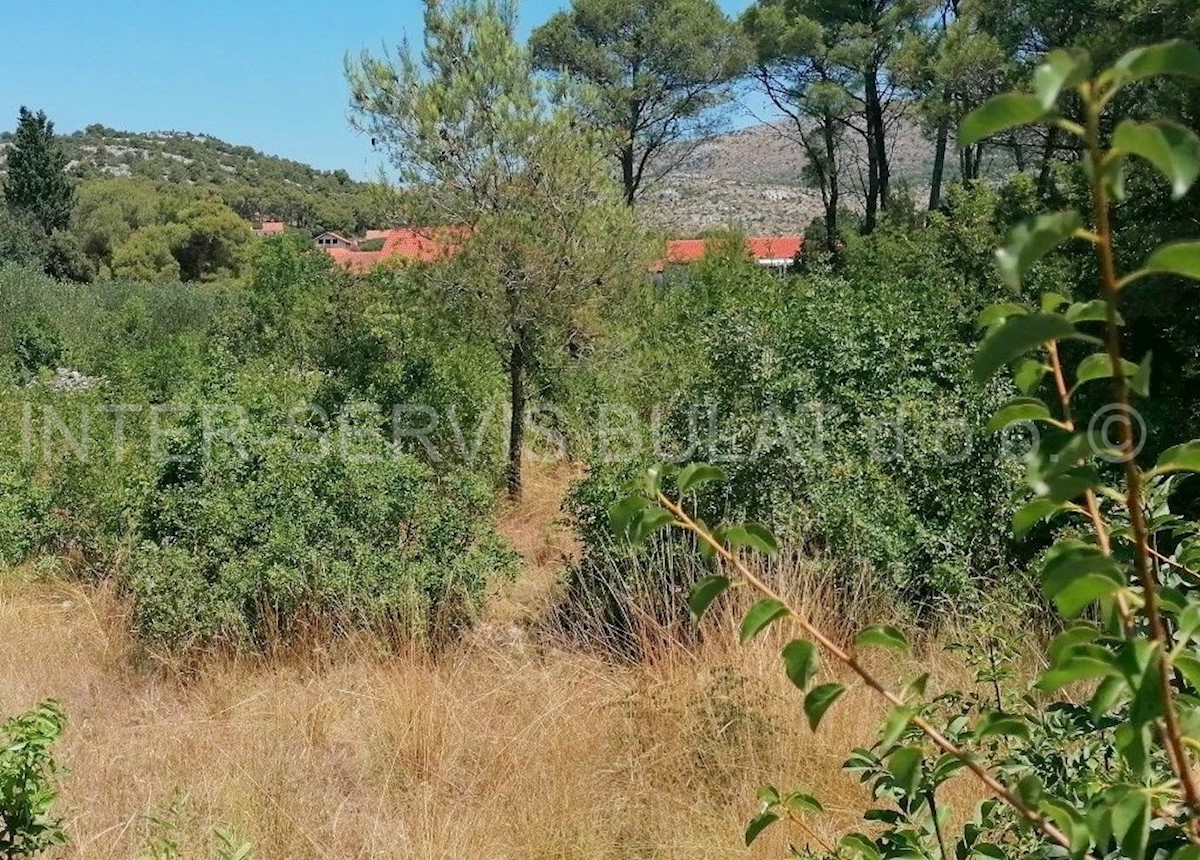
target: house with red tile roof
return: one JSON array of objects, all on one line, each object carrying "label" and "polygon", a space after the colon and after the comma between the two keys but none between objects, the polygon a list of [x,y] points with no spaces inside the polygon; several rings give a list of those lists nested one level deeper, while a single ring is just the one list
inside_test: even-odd
[{"label": "house with red tile roof", "polygon": [[256,234],[264,238],[280,234],[288,228],[288,223],[281,221],[262,221],[255,229]]},{"label": "house with red tile roof", "polygon": [[[804,246],[804,238],[798,234],[790,236],[761,236],[747,237],[745,241],[747,251],[759,265],[776,269],[787,269],[795,263]],[[657,271],[662,271],[666,265],[695,263],[702,259],[708,251],[708,241],[703,239],[687,239],[685,240],[672,240],[667,243],[666,258],[655,267]]]},{"label": "house with red tile roof", "polygon": [[336,231],[326,231],[315,236],[313,240],[318,247],[326,250],[335,249],[352,250],[357,250],[357,242]]},{"label": "house with red tile roof", "polygon": [[[407,228],[368,231],[363,241],[382,240],[382,247],[378,250],[368,251],[360,250],[358,244],[335,233],[320,234],[316,240],[319,246],[329,254],[338,265],[356,274],[366,273],[384,261],[432,262],[450,257],[456,252],[465,234],[464,228],[443,227],[439,228]],[[321,242],[332,237],[336,241]],[[340,239],[350,244],[342,244],[336,239]]]},{"label": "house with red tile roof", "polygon": [[[466,228],[442,227],[438,228],[404,228],[382,231],[368,231],[363,240],[384,240],[380,250],[360,250],[358,243],[337,233],[324,233],[316,238],[318,245],[330,255],[339,266],[357,274],[365,273],[384,261],[436,262],[454,256],[466,235]],[[803,236],[756,236],[746,238],[747,251],[759,265],[783,271],[794,265],[804,246]],[[702,260],[708,249],[708,241],[703,239],[669,240],[665,259],[653,267],[655,272],[662,272],[667,265],[682,265]]]}]

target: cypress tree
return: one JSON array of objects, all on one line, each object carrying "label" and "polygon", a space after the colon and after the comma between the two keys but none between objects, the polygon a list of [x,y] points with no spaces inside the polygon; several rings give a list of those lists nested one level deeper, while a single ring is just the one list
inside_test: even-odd
[{"label": "cypress tree", "polygon": [[46,234],[67,228],[72,208],[73,189],[66,172],[68,159],[60,141],[56,139],[53,124],[42,110],[35,114],[23,106],[20,110],[18,123],[7,158],[8,177],[4,185],[4,197],[8,208],[15,214],[27,216],[37,223]]}]

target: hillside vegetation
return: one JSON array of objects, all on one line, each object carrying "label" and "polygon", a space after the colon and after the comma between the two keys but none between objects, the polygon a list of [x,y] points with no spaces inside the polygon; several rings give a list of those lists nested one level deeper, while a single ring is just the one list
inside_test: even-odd
[{"label": "hillside vegetation", "polygon": [[[398,223],[444,225],[430,253],[351,271],[300,228],[260,237],[248,219],[292,199],[312,218],[356,226],[377,190],[209,140],[89,131],[65,141],[44,112],[22,107],[7,145],[0,227],[0,858],[327,860],[332,857],[896,860],[1200,860],[1200,316],[1200,47],[1172,36],[1200,31],[1190,3],[757,0],[735,21],[713,0],[573,0],[523,40],[511,0],[429,0],[421,41],[345,59],[352,123],[386,151],[402,192],[381,196]],[[760,128],[712,138],[739,85],[756,86],[796,135]],[[785,227],[806,237],[793,259],[759,264],[744,230]],[[692,263],[663,262],[663,220],[708,234]],[[720,197],[739,188],[747,214],[739,229]],[[817,210],[774,191],[813,190]]]},{"label": "hillside vegetation", "polygon": [[[296,161],[262,153],[250,147],[231,144],[205,134],[185,132],[128,132],[97,124],[61,137],[70,173],[88,185],[89,180],[120,178],[143,180],[143,184],[175,190],[183,188],[216,196],[247,221],[282,220],[303,229],[334,229],[357,233],[369,228],[386,227],[394,216],[386,195],[371,183],[355,182],[345,170],[322,171]],[[4,175],[12,133],[0,134],[0,176]]]}]

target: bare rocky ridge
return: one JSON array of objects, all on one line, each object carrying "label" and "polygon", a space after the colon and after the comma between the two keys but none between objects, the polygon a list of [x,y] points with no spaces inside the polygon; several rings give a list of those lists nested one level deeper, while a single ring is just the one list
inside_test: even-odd
[{"label": "bare rocky ridge", "polygon": [[[690,236],[724,226],[735,225],[752,233],[799,233],[824,211],[819,191],[809,186],[803,177],[805,158],[789,124],[783,122],[757,125],[712,137],[702,143],[675,171],[647,191],[642,207],[654,224],[680,236]],[[895,130],[892,157],[892,179],[895,190],[906,184],[920,197],[925,196],[932,168],[933,145],[913,123],[900,122]],[[847,139],[850,161],[844,181],[843,196],[849,209],[862,206],[860,171],[865,174],[865,159],[857,143]]]}]

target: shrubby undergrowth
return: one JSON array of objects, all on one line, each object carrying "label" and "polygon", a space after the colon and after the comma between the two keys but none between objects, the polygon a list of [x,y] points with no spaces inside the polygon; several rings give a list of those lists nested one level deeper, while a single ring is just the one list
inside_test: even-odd
[{"label": "shrubby undergrowth", "polygon": [[[324,255],[286,237],[264,244],[248,288],[235,284],[151,286],[109,282],[81,289],[12,267],[0,272],[0,354],[5,355],[0,472],[0,563],[13,566],[44,552],[60,557],[79,575],[116,577],[133,600],[135,627],[150,641],[178,646],[222,642],[253,644],[309,624],[335,629],[378,625],[418,640],[443,637],[473,619],[488,582],[511,575],[515,557],[495,533],[491,517],[500,453],[468,463],[447,444],[445,458],[431,458],[417,439],[393,441],[388,410],[393,401],[457,406],[466,421],[503,395],[495,374],[479,374],[470,342],[435,353],[420,303],[408,303],[418,290],[418,273],[398,271],[361,283],[331,269]],[[67,389],[53,376],[56,367],[79,369],[87,383]]]},{"label": "shrubby undergrowth", "polygon": [[[636,567],[608,542],[607,511],[638,467],[654,460],[719,462],[730,479],[719,489],[705,489],[698,501],[703,517],[745,516],[767,523],[791,544],[831,558],[845,572],[868,567],[877,586],[902,596],[918,611],[966,597],[990,581],[1018,570],[1029,551],[1015,548],[1006,528],[1021,471],[1019,463],[986,428],[991,414],[1014,390],[1002,382],[981,393],[971,376],[978,312],[996,300],[1020,298],[994,275],[992,249],[1012,212],[1031,205],[1024,177],[998,190],[951,188],[945,210],[930,215],[928,225],[888,220],[873,235],[849,240],[836,267],[814,254],[801,275],[782,277],[745,260],[736,241],[687,271],[669,272],[652,296],[635,303],[608,347],[624,358],[633,351],[627,374],[614,383],[634,409],[614,414],[595,404],[601,428],[590,437],[589,474],[572,497],[590,552],[576,576],[575,588],[611,591],[611,578]],[[1074,264],[1068,259],[1049,261],[1034,274],[1041,287],[1069,293]]]}]

